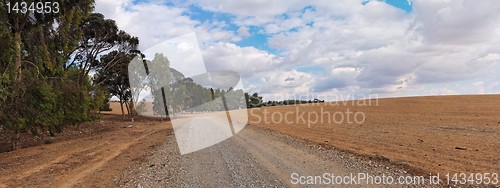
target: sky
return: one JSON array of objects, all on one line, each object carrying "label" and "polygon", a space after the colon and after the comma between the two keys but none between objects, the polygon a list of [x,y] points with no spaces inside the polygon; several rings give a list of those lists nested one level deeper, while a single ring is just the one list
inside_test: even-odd
[{"label": "sky", "polygon": [[95,11],[115,20],[120,29],[140,38],[140,49],[144,50],[159,43],[195,31],[207,70],[229,69],[240,73],[244,88],[250,93],[257,92],[267,100],[295,98],[341,98],[388,97],[465,94],[500,94],[500,3],[494,0],[379,0],[313,0],[309,1],[295,0],[272,1],[266,0],[203,0],[170,1],[154,0],[149,1],[115,0],[96,0]]}]

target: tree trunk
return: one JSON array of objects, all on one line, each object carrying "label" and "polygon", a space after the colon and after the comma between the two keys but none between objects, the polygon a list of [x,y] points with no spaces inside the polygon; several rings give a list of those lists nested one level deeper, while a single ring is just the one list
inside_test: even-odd
[{"label": "tree trunk", "polygon": [[134,103],[132,99],[129,103],[129,107],[131,115],[134,116],[137,114],[134,108]]},{"label": "tree trunk", "polygon": [[48,48],[45,38],[45,36],[42,26],[38,27],[39,38],[40,40],[40,45],[43,52],[44,62],[45,66],[53,73],[55,67],[53,63],[54,63],[51,59],[51,55]]},{"label": "tree trunk", "polygon": [[127,112],[127,115],[130,116],[131,115],[130,112],[129,106],[127,101],[124,102]]},{"label": "tree trunk", "polygon": [[14,33],[15,51],[15,77],[16,81],[20,83],[22,78],[21,71],[22,62],[21,55],[21,34],[20,32],[16,32]]},{"label": "tree trunk", "polygon": [[122,114],[123,119],[125,119],[125,115],[124,111],[123,104],[122,100],[120,100],[120,103]]},{"label": "tree trunk", "polygon": [[19,149],[19,142],[20,134],[18,130],[16,130],[12,138],[12,150],[16,150]]},{"label": "tree trunk", "polygon": [[[22,64],[21,51],[21,32],[17,30],[14,34],[15,62],[15,72],[14,84],[21,86],[22,84],[22,75],[21,68]],[[12,150],[15,150],[19,149],[19,139],[20,135],[18,127],[15,127],[14,134],[12,138]],[[18,98],[18,88],[16,88],[12,93],[12,97]],[[15,100],[15,108],[18,109],[19,102]]]},{"label": "tree trunk", "polygon": [[134,118],[136,114],[136,112],[134,108],[134,104],[133,100],[130,100],[129,104],[128,108],[129,106],[129,114],[131,117],[131,121],[134,122]]}]

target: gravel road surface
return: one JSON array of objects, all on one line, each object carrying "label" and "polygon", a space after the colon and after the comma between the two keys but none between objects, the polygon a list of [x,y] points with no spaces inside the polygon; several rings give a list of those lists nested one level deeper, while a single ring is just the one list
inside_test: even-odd
[{"label": "gravel road surface", "polygon": [[[355,177],[361,173],[374,177],[394,177],[394,187],[406,187],[410,185],[396,185],[398,177],[412,176],[404,169],[379,160],[372,160],[319,145],[310,143],[285,135],[279,134],[252,126],[248,126],[238,134],[229,139],[211,147],[192,153],[180,156],[174,136],[169,134],[167,141],[162,145],[156,148],[152,155],[141,165],[132,167],[116,179],[116,183],[128,187],[265,187],[291,187],[316,186],[320,185],[327,186],[332,186],[331,180],[331,173],[335,176],[351,176],[351,172]],[[390,185],[366,184],[366,180],[353,182],[348,179],[351,183],[342,185],[332,184],[336,187],[386,187]],[[330,178],[315,181],[315,185],[307,183],[307,176],[319,176],[323,177],[326,172]],[[302,182],[307,184],[302,186],[298,181],[302,175]]]}]

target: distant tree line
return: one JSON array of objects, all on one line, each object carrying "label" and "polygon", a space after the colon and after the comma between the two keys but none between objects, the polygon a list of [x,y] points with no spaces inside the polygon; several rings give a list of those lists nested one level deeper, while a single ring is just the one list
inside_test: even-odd
[{"label": "distant tree line", "polygon": [[[214,87],[214,85],[220,85],[212,82],[210,78],[216,76],[208,73],[186,78],[183,74],[175,69],[170,67],[170,63],[167,57],[160,53],[156,53],[151,60],[142,55],[143,63],[151,71],[149,75],[142,74],[139,72],[131,72],[133,75],[131,93],[127,93],[134,101],[130,102],[137,105],[134,112],[145,112],[152,109],[145,109],[148,103],[152,103],[153,111],[154,115],[161,116],[167,116],[173,113],[189,113],[211,111],[219,111],[225,108],[232,109],[245,108],[245,104],[243,98],[243,90],[239,89]],[[147,92],[152,97],[152,101],[143,100],[139,102],[140,94],[147,88]],[[141,68],[135,67],[128,71],[133,71]],[[136,65],[135,63],[131,66],[144,66],[141,64]],[[128,73],[124,72],[122,76],[126,77]]]},{"label": "distant tree line", "polygon": [[[94,0],[56,0],[60,6],[60,11],[56,13],[40,13],[34,12],[25,14],[12,12],[8,13],[5,0],[0,3],[0,128],[12,132],[12,149],[18,148],[19,133],[30,132],[34,134],[48,134],[52,135],[58,132],[65,126],[95,119],[97,111],[108,108],[107,102],[111,95],[115,95],[121,93],[127,85],[126,79],[120,78],[116,80],[111,79],[115,73],[125,69],[126,63],[137,53],[136,48],[139,42],[138,38],[131,36],[124,31],[119,30],[114,20],[104,18],[101,14],[93,13]],[[120,100],[128,100],[121,95]],[[28,5],[33,1],[27,0]]]},{"label": "distant tree line", "polygon": [[253,93],[255,94],[250,95],[247,93],[245,93],[245,97],[247,102],[247,108],[251,108],[267,106],[280,106],[289,105],[306,104],[319,103],[323,103],[326,101],[317,99],[309,100],[297,100],[289,99],[291,100],[273,101],[268,101],[266,102],[262,100],[262,96],[259,96],[258,93]]}]

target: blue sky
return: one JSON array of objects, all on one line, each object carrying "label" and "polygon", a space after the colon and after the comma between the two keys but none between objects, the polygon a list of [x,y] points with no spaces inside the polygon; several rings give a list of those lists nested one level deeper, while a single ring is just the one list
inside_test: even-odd
[{"label": "blue sky", "polygon": [[412,6],[411,1],[405,0],[386,0],[385,2],[393,6],[401,9],[409,13],[410,12],[412,11]]},{"label": "blue sky", "polygon": [[371,1],[361,0],[312,0],[266,1],[244,0],[236,1],[214,0],[164,1],[96,0],[96,11],[116,20],[120,28],[140,38],[140,48],[144,50],[156,44],[195,31],[203,54],[203,58],[208,69],[228,69],[240,72],[245,90],[262,93],[268,100],[292,94],[297,96],[314,94],[331,96],[340,95],[377,95],[385,97],[398,96],[500,93],[500,70],[499,66],[500,54],[500,32],[500,5],[494,0],[475,1],[471,0],[456,1],[392,0]]}]

